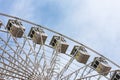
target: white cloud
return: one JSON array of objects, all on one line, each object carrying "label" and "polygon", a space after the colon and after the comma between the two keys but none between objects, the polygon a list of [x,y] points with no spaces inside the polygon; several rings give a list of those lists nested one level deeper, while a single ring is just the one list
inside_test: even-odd
[{"label": "white cloud", "polygon": [[[120,42],[120,26],[119,28],[120,24],[120,4],[119,6],[120,1],[118,0],[78,0],[70,0],[72,1],[66,0],[51,0],[37,1],[38,3],[34,4],[36,3],[32,0],[27,1],[23,0],[19,1],[20,0],[16,0],[13,4],[15,4],[12,6],[11,13],[12,15],[16,15],[21,17],[25,19],[26,18],[30,20],[31,17],[34,16],[39,16],[39,21],[41,21],[41,12],[43,15],[41,8],[51,2],[55,3],[59,3],[58,6],[60,7],[61,11],[60,15],[62,12],[63,16],[63,20],[62,18],[58,25],[58,26],[53,28],[54,29],[67,35],[86,44],[99,52],[103,53],[103,54],[111,59],[114,52],[114,55],[118,56],[118,57],[114,58],[115,61],[120,64],[120,59],[118,62],[117,59],[118,59],[119,55],[120,50],[119,46]],[[39,8],[39,9],[38,13],[33,12],[35,11],[35,10]],[[48,27],[52,28],[51,26],[48,25]],[[54,21],[53,23],[50,24],[54,24]],[[36,19],[33,20],[36,21]],[[38,22],[38,19],[37,20]],[[59,31],[60,30],[62,31]]]},{"label": "white cloud", "polygon": [[[120,50],[119,46],[120,42],[120,14],[120,4],[119,6],[120,1],[118,0],[112,1],[114,0],[89,0],[85,1],[79,0],[80,1],[76,0],[78,1],[71,1],[73,2],[66,1],[60,2],[62,10],[63,8],[64,16],[65,16],[59,25],[59,29],[62,28],[62,30],[61,32],[66,34],[73,38],[74,38],[77,40],[79,40],[92,47],[94,49],[99,51],[97,52],[101,52],[104,55],[110,58],[110,59],[114,59],[116,62],[120,64],[120,60],[118,60],[120,55],[119,54]],[[113,55],[117,57],[115,58],[113,58]]]},{"label": "white cloud", "polygon": [[14,0],[13,5],[12,3],[10,14],[16,16],[18,16],[24,18],[29,18],[29,19],[33,16],[34,12],[33,14],[35,6],[34,5],[36,4],[32,4],[33,2],[33,0],[25,1],[27,0]]}]

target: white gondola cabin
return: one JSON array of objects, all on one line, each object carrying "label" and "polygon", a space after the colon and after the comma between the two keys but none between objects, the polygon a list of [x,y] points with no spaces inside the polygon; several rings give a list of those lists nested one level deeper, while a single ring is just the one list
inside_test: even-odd
[{"label": "white gondola cabin", "polygon": [[116,70],[113,74],[111,80],[120,80],[120,70]]},{"label": "white gondola cabin", "polygon": [[104,58],[100,57],[95,57],[94,60],[91,65],[97,72],[105,76],[108,74],[111,69],[110,65],[108,63]]},{"label": "white gondola cabin", "polygon": [[22,24],[20,21],[16,20],[9,19],[6,27],[8,31],[12,34],[12,36],[20,38],[22,37],[25,30],[25,26],[24,28]]},{"label": "white gondola cabin", "polygon": [[57,49],[58,52],[62,53],[66,53],[66,51],[69,45],[67,44],[65,39],[63,37],[59,36],[53,36],[52,41],[51,39],[50,45],[54,47],[53,48]]},{"label": "white gondola cabin", "polygon": [[34,42],[37,44],[41,44],[41,45],[45,44],[46,38],[47,40],[47,35],[45,33],[42,28],[38,27],[32,27],[28,35],[33,41]]},{"label": "white gondola cabin", "polygon": [[88,60],[90,56],[87,52],[87,50],[82,46],[74,46],[74,48],[72,50],[71,55],[74,55],[75,58],[78,62],[86,64],[86,63]]}]

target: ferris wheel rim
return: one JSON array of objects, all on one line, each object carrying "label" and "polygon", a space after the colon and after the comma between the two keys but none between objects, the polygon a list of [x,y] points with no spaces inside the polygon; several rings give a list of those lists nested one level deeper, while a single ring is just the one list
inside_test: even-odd
[{"label": "ferris wheel rim", "polygon": [[[113,61],[109,59],[103,55],[89,47],[65,35],[53,30],[35,23],[18,17],[9,15],[9,14],[0,13],[1,16],[6,18],[10,18],[6,26],[3,23],[0,31],[1,33],[5,33],[6,36],[5,41],[3,36],[0,37],[1,42],[0,49],[1,51],[2,49],[2,54],[0,54],[0,63],[2,63],[2,66],[0,66],[0,71],[6,71],[6,75],[5,76],[5,72],[1,73],[0,74],[0,75],[4,75],[2,76],[7,78],[4,79],[14,78],[29,79],[27,80],[35,79],[32,77],[43,79],[49,77],[51,77],[47,79],[63,80],[67,80],[73,78],[74,78],[74,80],[78,78],[81,80],[82,79],[90,79],[95,76],[96,79],[99,79],[104,78],[109,80],[110,79],[114,77],[114,75],[112,76],[111,74],[115,74],[116,70],[117,72],[120,67],[119,64],[117,64]],[[5,30],[8,29],[8,24],[10,20],[23,22],[23,23],[34,26],[34,28],[41,29],[45,30],[46,33],[50,33],[48,39],[51,38],[51,36],[53,36],[51,41],[47,40],[47,42],[43,44],[43,40],[41,44],[38,44],[33,41],[33,38],[25,33],[24,33],[22,37],[18,38],[19,37],[15,37],[16,35],[19,31],[14,35],[12,32],[13,31]],[[79,53],[80,54],[82,55],[82,52],[78,52],[76,51],[80,50],[81,47],[81,51],[85,51],[85,53],[87,56],[89,59],[90,55],[88,54],[88,55],[86,54],[88,49],[88,53],[93,52],[91,54],[91,59],[93,55],[94,60],[91,63],[91,60],[88,60],[89,63],[86,64],[86,63],[81,62],[77,60],[77,57],[81,58],[81,59],[86,57],[80,57]],[[59,61],[58,64],[61,69],[59,67],[59,71],[57,72],[53,70],[52,69],[56,67],[56,63],[52,62],[55,61],[56,61],[61,57],[61,59],[64,59],[66,57],[69,57],[69,59],[65,59],[68,62],[63,62]],[[62,45],[61,43],[62,41],[66,41],[65,42],[67,46],[66,40],[63,38],[67,39],[69,48],[69,50],[65,51],[65,52],[61,52],[61,50],[63,51],[63,49],[64,48],[60,47],[60,52],[59,51],[59,44]],[[60,41],[58,40],[58,48],[50,44],[52,43],[53,45],[54,37],[58,37],[55,39],[60,39]],[[35,60],[37,55],[34,55],[38,53],[42,55],[39,55],[38,57],[38,61],[43,57],[44,60],[43,65],[41,62],[37,63]],[[5,46],[8,46],[8,48],[12,49],[13,53],[13,54],[11,57],[9,50],[5,49]],[[30,51],[28,52],[22,48],[24,48],[24,45],[28,46],[28,49],[32,49],[27,51]],[[8,44],[9,40],[9,39],[14,42],[15,46],[13,45]],[[15,60],[18,58],[10,59],[12,58],[14,54],[20,58],[19,60]],[[14,50],[17,50],[17,48],[18,46],[18,50],[19,52],[19,48],[21,52],[22,50],[22,55],[18,52],[18,55],[17,53],[16,55],[17,51],[14,52]],[[31,32],[32,27],[27,27],[28,29],[31,28],[29,34],[31,35],[32,30]],[[3,60],[8,61],[8,63],[12,66],[9,66],[5,61],[5,64]],[[7,60],[7,57],[3,54],[5,53],[9,56]],[[113,67],[108,64],[108,63],[108,62],[115,66]],[[55,73],[56,73],[56,77],[51,75]],[[72,42],[78,45],[71,44],[69,43]],[[21,55],[29,56],[25,58]],[[48,64],[46,65],[46,60],[48,60]],[[4,65],[8,67],[10,68],[4,68]],[[75,69],[71,66],[76,66],[76,69]],[[12,28],[18,27],[13,25]],[[84,64],[77,65],[75,65],[80,63],[82,63]],[[43,51],[42,53],[40,51],[39,53],[39,49]],[[51,55],[47,55],[47,53],[51,53]],[[98,65],[96,69],[94,65]],[[15,73],[17,72],[15,71],[20,71],[20,73]],[[48,69],[49,70],[51,70],[47,73],[46,73]],[[35,37],[40,39],[38,34],[38,37]],[[17,47],[15,49],[13,49],[11,48]],[[73,47],[73,49],[71,52],[71,48]],[[31,56],[35,57],[33,58],[29,57]],[[97,60],[99,61],[101,62],[97,63]],[[20,64],[20,69],[18,69],[18,68]],[[46,74],[47,75],[44,75],[44,71]],[[65,54],[60,54],[58,53],[63,53]],[[46,58],[44,57],[43,56],[43,55],[47,57]],[[108,70],[107,72],[105,69],[105,68]],[[110,69],[112,68],[117,68],[115,69]],[[11,69],[16,70],[14,71],[11,70]],[[11,76],[15,74],[16,76]],[[42,73],[44,76],[41,76]],[[29,74],[26,75],[26,72],[27,73]],[[18,42],[23,41],[20,43]],[[17,61],[14,63],[12,62]],[[25,78],[22,78],[20,77],[24,77]],[[26,42],[27,40],[28,44]],[[36,47],[37,44],[37,46],[39,47]],[[42,47],[43,49],[40,48]],[[38,52],[37,49],[37,48],[38,48]],[[48,50],[46,49],[49,48]],[[97,55],[96,57],[94,56]],[[23,62],[20,61],[22,60]],[[103,64],[102,62],[103,59]],[[104,63],[105,60],[105,65]],[[23,67],[21,66],[24,65]],[[42,67],[44,67],[45,65],[45,68]],[[27,70],[25,69],[28,68]],[[101,69],[103,68],[104,70]],[[43,72],[40,71],[42,70]],[[101,72],[98,71],[100,70]],[[7,73],[8,70],[8,75]],[[69,76],[74,76],[72,77]],[[44,48],[45,46],[45,50]],[[28,61],[27,59],[28,57]],[[38,68],[37,67],[38,64]],[[1,80],[1,76],[0,78]]]},{"label": "ferris wheel rim", "polygon": [[[40,27],[44,29],[52,32],[62,36],[78,44],[83,46],[91,51],[96,54],[102,57],[107,60],[113,64],[117,67],[120,68],[120,65],[119,65],[105,56],[104,56],[100,53],[93,49],[81,43],[80,42],[69,37],[56,31],[55,31],[44,26],[42,26],[33,22],[27,20],[14,16],[8,14],[2,13],[0,12],[1,17],[2,16],[11,18],[19,20],[25,22],[29,24],[33,24],[32,25]],[[69,56],[69,55],[68,54],[68,56]]]}]

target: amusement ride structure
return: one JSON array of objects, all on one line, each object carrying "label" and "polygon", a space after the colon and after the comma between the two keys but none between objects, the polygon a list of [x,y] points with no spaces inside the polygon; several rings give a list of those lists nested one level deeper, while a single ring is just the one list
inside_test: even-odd
[{"label": "amusement ride structure", "polygon": [[2,13],[0,13],[0,80],[120,80],[120,65],[117,64],[113,61],[104,56],[96,51],[85,45],[65,35],[53,30],[35,23],[17,17]]}]

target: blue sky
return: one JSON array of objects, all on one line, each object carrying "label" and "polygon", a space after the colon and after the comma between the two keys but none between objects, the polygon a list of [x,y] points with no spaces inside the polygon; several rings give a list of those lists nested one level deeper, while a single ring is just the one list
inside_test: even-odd
[{"label": "blue sky", "polygon": [[111,59],[120,65],[120,58],[119,60],[120,54],[120,4],[119,6],[120,1],[118,0],[0,0],[0,12],[5,13],[23,18],[39,24],[46,26],[49,28],[64,34],[78,41],[83,43],[99,52],[110,59]]}]

